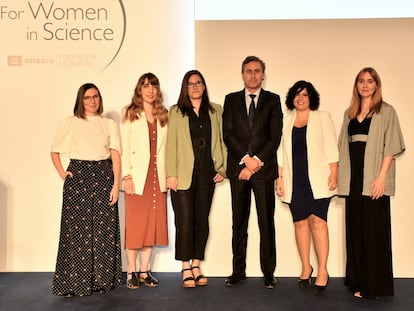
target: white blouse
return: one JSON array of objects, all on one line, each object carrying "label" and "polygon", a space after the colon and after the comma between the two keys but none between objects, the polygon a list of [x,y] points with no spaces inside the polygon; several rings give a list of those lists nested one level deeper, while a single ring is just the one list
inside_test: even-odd
[{"label": "white blouse", "polygon": [[110,149],[116,150],[121,154],[121,147],[119,130],[115,122],[111,119],[100,116],[88,116],[84,119],[75,116],[71,116],[64,119],[59,125],[57,130],[50,150],[57,153],[65,154],[71,159],[88,160],[97,161],[110,158]]}]

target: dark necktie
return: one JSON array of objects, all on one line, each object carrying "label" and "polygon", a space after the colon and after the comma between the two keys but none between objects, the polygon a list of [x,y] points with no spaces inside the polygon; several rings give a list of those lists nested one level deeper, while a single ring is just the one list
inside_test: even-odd
[{"label": "dark necktie", "polygon": [[251,98],[251,102],[249,108],[248,121],[249,119],[249,127],[252,128],[255,112],[255,105],[254,98],[257,96],[253,94],[250,94],[249,97]]}]

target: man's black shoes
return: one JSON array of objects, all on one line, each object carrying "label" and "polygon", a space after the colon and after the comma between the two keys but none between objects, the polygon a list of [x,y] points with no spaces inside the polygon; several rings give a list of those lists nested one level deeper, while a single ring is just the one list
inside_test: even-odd
[{"label": "man's black shoes", "polygon": [[272,276],[273,277],[268,278],[264,278],[264,283],[266,288],[271,289],[275,288],[277,284],[277,282],[276,278]]},{"label": "man's black shoes", "polygon": [[225,281],[224,285],[228,287],[231,287],[242,281],[244,281],[246,279],[246,275],[244,274],[240,276],[232,274],[233,275],[231,275],[225,279]]}]

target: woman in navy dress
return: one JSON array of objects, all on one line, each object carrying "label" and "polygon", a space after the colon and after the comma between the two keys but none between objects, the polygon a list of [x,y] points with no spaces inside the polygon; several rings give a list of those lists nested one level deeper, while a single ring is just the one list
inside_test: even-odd
[{"label": "woman in navy dress", "polygon": [[318,261],[317,274],[313,290],[314,295],[321,294],[327,286],[329,279],[327,268],[327,262],[329,250],[329,241],[327,221],[327,213],[331,197],[336,194],[338,153],[335,130],[330,114],[323,111],[318,111],[319,105],[319,94],[311,83],[306,81],[298,81],[290,89],[287,96],[286,103],[288,110],[285,115],[282,139],[278,152],[279,177],[276,182],[276,191],[284,203],[289,205],[294,221],[296,242],[302,265],[302,271],[298,281],[299,287],[303,288],[309,286],[313,271],[310,261],[310,245],[313,240]]}]

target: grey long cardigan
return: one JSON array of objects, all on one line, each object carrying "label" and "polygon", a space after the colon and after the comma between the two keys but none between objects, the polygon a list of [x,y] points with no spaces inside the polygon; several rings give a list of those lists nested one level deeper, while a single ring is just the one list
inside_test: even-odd
[{"label": "grey long cardigan", "polygon": [[[363,195],[370,196],[370,186],[377,176],[380,170],[384,157],[391,156],[396,157],[405,151],[405,146],[398,118],[395,109],[387,103],[383,102],[379,113],[373,114],[365,150],[364,164]],[[350,166],[349,145],[348,126],[350,121],[347,110],[345,113],[341,131],[338,142],[339,146],[338,190],[338,195],[349,196],[350,186]],[[395,160],[394,158],[386,177],[384,195],[391,196],[395,194]]]}]

